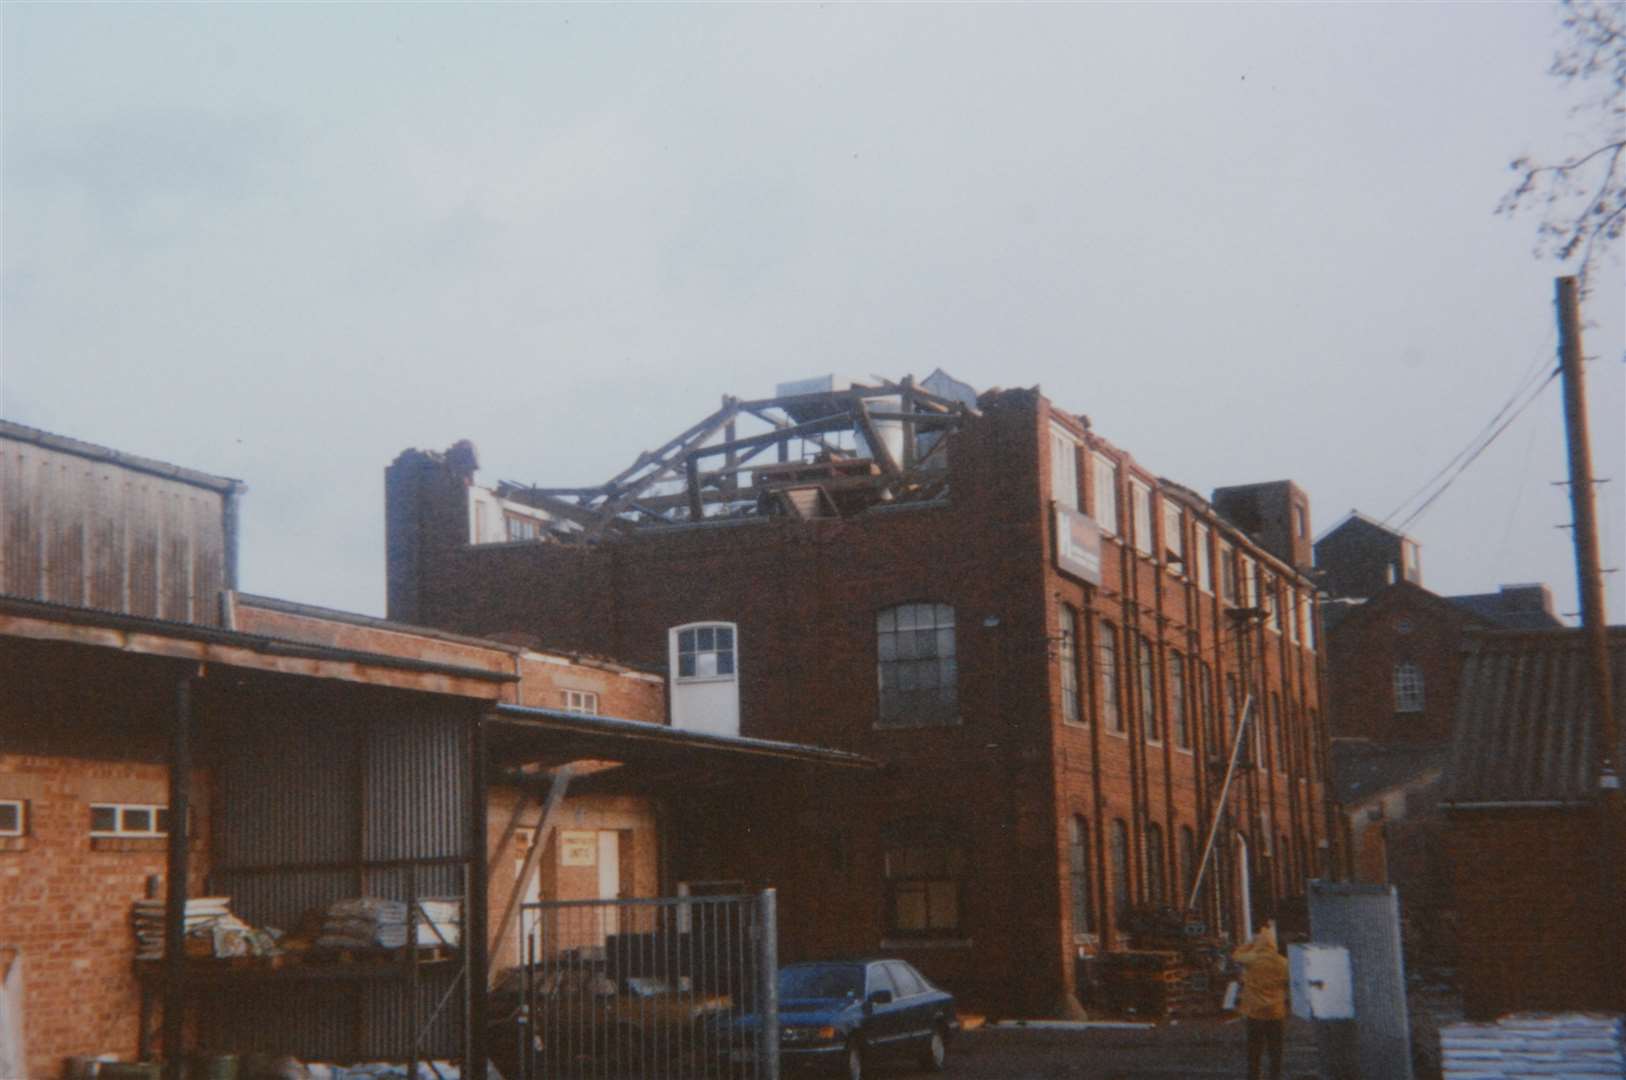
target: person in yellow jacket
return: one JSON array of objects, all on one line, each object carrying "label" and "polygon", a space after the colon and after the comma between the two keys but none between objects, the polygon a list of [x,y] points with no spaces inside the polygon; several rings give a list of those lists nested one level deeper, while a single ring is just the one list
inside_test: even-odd
[{"label": "person in yellow jacket", "polygon": [[1266,924],[1253,939],[1236,950],[1232,957],[1243,966],[1242,987],[1237,1009],[1246,1018],[1249,1080],[1259,1080],[1262,1058],[1268,1050],[1270,1060],[1270,1080],[1280,1080],[1284,1025],[1287,1009],[1287,991],[1290,977],[1288,963],[1278,950],[1273,924]]}]

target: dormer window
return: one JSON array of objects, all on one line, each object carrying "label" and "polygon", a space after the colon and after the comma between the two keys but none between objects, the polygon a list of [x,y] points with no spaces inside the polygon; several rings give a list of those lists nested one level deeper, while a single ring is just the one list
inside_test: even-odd
[{"label": "dormer window", "polygon": [[676,678],[680,681],[722,679],[733,679],[736,673],[735,626],[729,623],[691,625],[675,629]]}]

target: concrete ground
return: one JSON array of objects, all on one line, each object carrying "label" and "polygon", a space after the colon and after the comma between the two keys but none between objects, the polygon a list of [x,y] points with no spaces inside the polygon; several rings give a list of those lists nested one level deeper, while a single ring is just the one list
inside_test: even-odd
[{"label": "concrete ground", "polygon": [[[1247,1074],[1243,1023],[1205,1020],[1165,1026],[1135,1029],[1049,1026],[1018,1027],[1005,1024],[964,1032],[950,1048],[944,1076],[950,1080],[1048,1080],[1052,1078],[1088,1078],[1092,1080],[1200,1080],[1226,1078],[1244,1080]],[[1282,1074],[1283,1080],[1321,1080],[1313,1033],[1308,1023],[1289,1019]],[[881,1076],[906,1075],[905,1071],[879,1070]]]}]

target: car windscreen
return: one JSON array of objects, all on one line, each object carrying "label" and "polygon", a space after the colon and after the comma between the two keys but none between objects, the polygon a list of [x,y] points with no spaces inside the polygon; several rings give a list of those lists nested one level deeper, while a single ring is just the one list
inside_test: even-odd
[{"label": "car windscreen", "polygon": [[779,974],[778,992],[780,999],[832,999],[861,997],[864,989],[864,972],[860,965],[798,965],[782,969]]}]

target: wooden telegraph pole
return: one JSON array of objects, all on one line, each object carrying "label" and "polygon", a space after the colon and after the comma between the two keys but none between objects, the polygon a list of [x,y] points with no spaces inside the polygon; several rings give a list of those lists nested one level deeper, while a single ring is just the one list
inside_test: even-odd
[{"label": "wooden telegraph pole", "polygon": [[[1621,860],[1626,857],[1626,810],[1623,806],[1618,759],[1619,739],[1613,706],[1607,621],[1599,557],[1578,308],[1577,279],[1563,276],[1555,282],[1569,466],[1573,529],[1584,636],[1586,640],[1592,714],[1597,718],[1598,762],[1596,779],[1599,802],[1599,882],[1606,905],[1617,905],[1623,885]],[[1626,930],[1617,917],[1605,931],[1607,1008],[1626,1008]]]},{"label": "wooden telegraph pole", "polygon": [[1578,586],[1581,603],[1583,632],[1587,641],[1592,711],[1598,719],[1599,753],[1598,783],[1603,791],[1619,791],[1618,733],[1616,729],[1608,648],[1608,633],[1600,564],[1582,356],[1576,277],[1559,277],[1556,282],[1561,365],[1569,463],[1569,478]]}]

